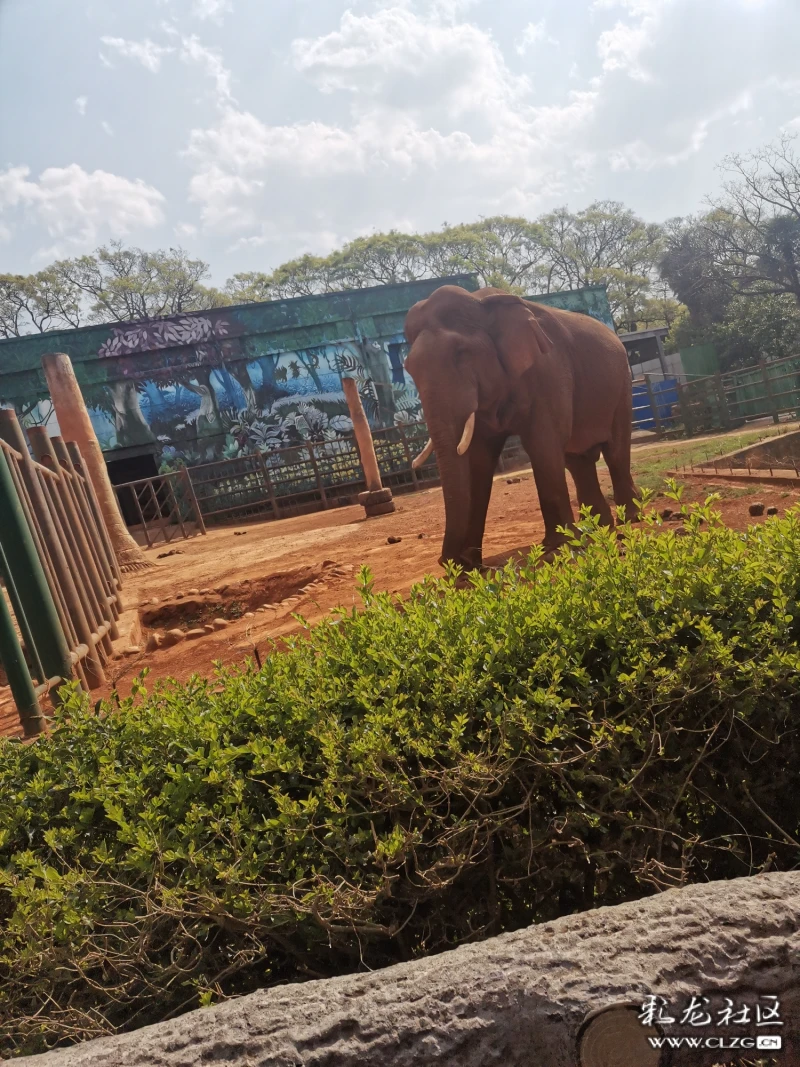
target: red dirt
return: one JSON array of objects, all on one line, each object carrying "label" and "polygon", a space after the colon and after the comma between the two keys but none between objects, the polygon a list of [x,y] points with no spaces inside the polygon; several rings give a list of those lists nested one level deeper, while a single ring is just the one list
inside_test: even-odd
[{"label": "red dirt", "polygon": [[[199,628],[220,617],[228,620],[224,628],[150,652],[142,651],[109,663],[109,687],[92,693],[93,701],[108,695],[114,686],[122,697],[129,693],[132,680],[145,667],[149,668],[148,685],[160,678],[188,679],[192,674],[213,675],[215,660],[227,665],[242,664],[258,650],[264,655],[270,638],[279,638],[301,630],[294,611],[313,624],[334,607],[360,603],[354,588],[358,568],[365,563],[373,573],[376,588],[403,595],[427,573],[442,574],[437,562],[445,518],[440,488],[396,497],[397,512],[367,520],[361,507],[353,506],[277,521],[211,530],[206,536],[175,544],[178,553],[158,560],[159,546],[147,552],[154,569],[129,577],[122,590],[126,608],[138,607],[143,624],[142,649],[152,629]],[[497,476],[487,522],[484,550],[486,563],[498,565],[542,539],[543,525],[530,468]],[[713,488],[725,497],[717,506],[726,524],[740,530],[761,519],[750,518],[747,506],[756,499],[779,506],[781,512],[800,501],[800,491],[764,485],[746,490],[716,482],[711,473],[706,481],[685,485],[685,501],[702,500]],[[8,703],[0,707],[0,733],[18,733],[16,717]],[[278,608],[256,611],[265,604],[283,602]],[[609,492],[608,476],[601,471],[601,485]],[[286,605],[285,597],[299,598]],[[301,591],[312,582],[313,590]]]}]

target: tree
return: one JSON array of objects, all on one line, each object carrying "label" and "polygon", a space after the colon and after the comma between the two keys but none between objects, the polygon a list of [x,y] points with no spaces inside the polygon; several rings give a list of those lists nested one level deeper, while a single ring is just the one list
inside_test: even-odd
[{"label": "tree", "polygon": [[718,250],[717,265],[722,268],[729,283],[739,293],[758,296],[791,295],[800,306],[800,158],[794,150],[795,136],[784,135],[774,144],[744,156],[736,154],[727,156],[720,167],[730,176],[723,186],[723,196],[711,201],[716,210],[709,215],[706,222]]},{"label": "tree", "polygon": [[663,250],[659,265],[662,280],[688,309],[695,325],[700,328],[710,328],[715,323],[721,322],[735,291],[721,262],[720,239],[727,229],[736,226],[735,220],[726,212],[718,210],[714,213],[701,216],[671,219],[665,224]]},{"label": "tree", "polygon": [[650,329],[664,327],[671,329],[685,309],[683,304],[675,298],[666,282],[662,281],[653,284],[651,288],[651,295],[642,298],[638,312],[637,329]]},{"label": "tree", "polygon": [[377,285],[394,284],[416,280],[426,273],[425,259],[420,237],[394,231],[357,238],[329,257],[332,269],[335,288],[354,289]]},{"label": "tree", "polygon": [[271,282],[271,276],[262,272],[239,272],[228,279],[224,288],[225,295],[228,301],[233,304],[239,304],[268,301],[273,299],[273,290]]},{"label": "tree", "polygon": [[769,361],[800,354],[800,307],[790,294],[759,296],[737,296],[731,301],[724,319],[714,331],[714,341],[720,352],[722,367],[726,370],[741,366],[750,366],[762,359]]},{"label": "tree", "polygon": [[617,322],[632,330],[636,328],[641,307],[657,277],[657,266],[663,249],[663,233],[661,225],[646,223],[632,211],[615,201],[597,201],[581,212],[571,213],[563,207],[546,215],[541,221],[544,233],[545,259],[548,263],[546,292],[603,284],[607,286],[612,312]]},{"label": "tree", "polygon": [[180,248],[150,252],[137,248],[126,248],[118,241],[99,248],[94,254],[55,263],[51,269],[66,283],[80,291],[89,305],[89,319],[94,322],[139,321],[204,309],[229,302],[226,296],[215,290],[206,289],[201,283],[209,272],[208,264],[201,260],[192,259]]},{"label": "tree", "polygon": [[245,303],[305,296],[335,291],[343,286],[335,284],[333,257],[326,258],[306,255],[279,266],[271,275],[260,272],[248,272],[236,274],[228,280],[224,290],[228,303]]},{"label": "tree", "polygon": [[0,275],[0,336],[7,337],[20,336],[31,331],[44,332],[48,329],[77,327],[81,325],[82,317],[81,292],[51,267],[31,276],[9,275]]}]

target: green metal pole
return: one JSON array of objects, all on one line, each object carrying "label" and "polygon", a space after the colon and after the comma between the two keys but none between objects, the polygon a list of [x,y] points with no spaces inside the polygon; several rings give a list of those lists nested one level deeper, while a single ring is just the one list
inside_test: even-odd
[{"label": "green metal pole", "polygon": [[32,538],[24,510],[16,492],[5,450],[0,447],[0,513],[3,517],[0,527],[0,545],[3,549],[11,579],[19,597],[26,622],[35,644],[36,651],[48,678],[61,677],[63,681],[69,680],[73,673],[70,655],[54,601]]},{"label": "green metal pole", "polygon": [[[3,665],[18,713],[25,737],[34,737],[44,730],[44,719],[38,702],[30,672],[15,630],[12,616],[5,597],[0,589],[0,661]],[[7,579],[4,554],[0,548],[0,573]]]}]

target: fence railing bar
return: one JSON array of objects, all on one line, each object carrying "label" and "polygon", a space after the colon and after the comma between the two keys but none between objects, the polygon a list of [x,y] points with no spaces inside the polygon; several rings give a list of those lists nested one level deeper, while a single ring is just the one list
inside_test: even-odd
[{"label": "fence railing bar", "polygon": [[139,515],[141,525],[144,535],[147,547],[152,547],[152,542],[149,534],[148,523],[143,511],[141,504],[138,487],[131,487],[131,495]]},{"label": "fence railing bar", "polygon": [[101,583],[101,588],[105,590],[105,598],[111,609],[115,619],[119,617],[120,612],[117,601],[117,581],[106,553],[104,544],[93,520],[84,481],[75,467],[65,442],[59,437],[52,437],[52,441],[62,467],[66,469],[70,477],[70,482],[88,545],[96,566]]},{"label": "fence railing bar", "polygon": [[66,680],[73,676],[67,643],[50,589],[30,532],[29,519],[25,515],[22,504],[17,495],[5,451],[0,449],[0,541],[6,566],[4,577],[9,592],[14,588],[19,606],[17,622],[22,630],[23,618],[31,641],[29,655],[38,659],[39,681],[56,676]]},{"label": "fence railing bar", "polygon": [[[41,483],[59,539],[64,559],[70,575],[77,600],[81,608],[81,613],[75,615],[82,643],[87,643],[97,624],[96,609],[91,597],[88,583],[76,552],[70,526],[65,514],[58,483],[41,477]],[[104,678],[103,666],[105,649],[101,648],[95,658],[99,669],[96,673],[99,678]]]},{"label": "fence railing bar", "polygon": [[166,524],[163,518],[161,506],[159,499],[153,484],[153,480],[148,480],[147,485],[155,510],[155,517],[162,534],[164,542],[168,544],[171,543],[171,537]]},{"label": "fence railing bar", "polygon": [[187,494],[188,494],[195,517],[196,524],[202,534],[206,535],[206,528],[200,507],[197,498],[192,478],[189,471],[186,467],[182,467],[181,472]]},{"label": "fence railing bar", "polygon": [[[109,600],[115,591],[110,586],[110,575],[108,582],[103,571],[99,554],[91,534],[88,519],[82,508],[77,483],[77,476],[71,467],[71,463],[63,441],[60,437],[47,438],[50,449],[55,460],[55,466],[61,475],[74,525],[74,533],[77,540],[80,552],[84,559],[89,580],[94,590],[97,606],[96,622],[99,626],[108,616],[110,606],[112,609],[112,619],[116,620],[115,604]],[[103,646],[109,657],[113,653],[112,640],[119,637],[118,629],[114,620],[108,634],[103,638]]]},{"label": "fence railing bar", "polygon": [[[96,580],[90,570],[90,562],[88,558],[88,546],[84,547],[79,520],[75,512],[75,504],[69,491],[68,478],[61,469],[46,430],[42,427],[30,427],[28,434],[36,458],[46,466],[50,466],[58,477],[51,487],[56,499],[62,529],[69,546],[79,583],[85,591],[89,608],[87,615],[93,632],[105,617],[104,603],[99,594]],[[104,654],[110,656],[111,648],[109,643],[102,646]]]},{"label": "fence railing bar", "polygon": [[166,478],[164,484],[165,490],[171,502],[171,508],[170,515],[174,514],[181,531],[182,536],[185,540],[188,536],[185,528],[180,504],[174,491],[171,478]]},{"label": "fence railing bar", "polygon": [[122,583],[121,571],[118,560],[109,535],[91,479],[88,474],[77,444],[67,441],[67,447],[75,468],[81,476],[95,524],[100,533],[110,567],[116,581],[118,606],[121,612],[123,607],[120,591]]}]

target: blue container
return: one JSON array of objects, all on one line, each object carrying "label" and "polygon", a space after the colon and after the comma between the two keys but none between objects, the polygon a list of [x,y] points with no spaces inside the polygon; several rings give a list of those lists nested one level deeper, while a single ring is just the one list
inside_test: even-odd
[{"label": "blue container", "polygon": [[[671,419],[673,406],[678,404],[678,384],[676,378],[669,378],[662,381],[651,383],[654,401],[658,417],[662,422],[668,424]],[[633,414],[632,421],[634,430],[655,430],[657,426],[646,384],[633,384]]]}]

